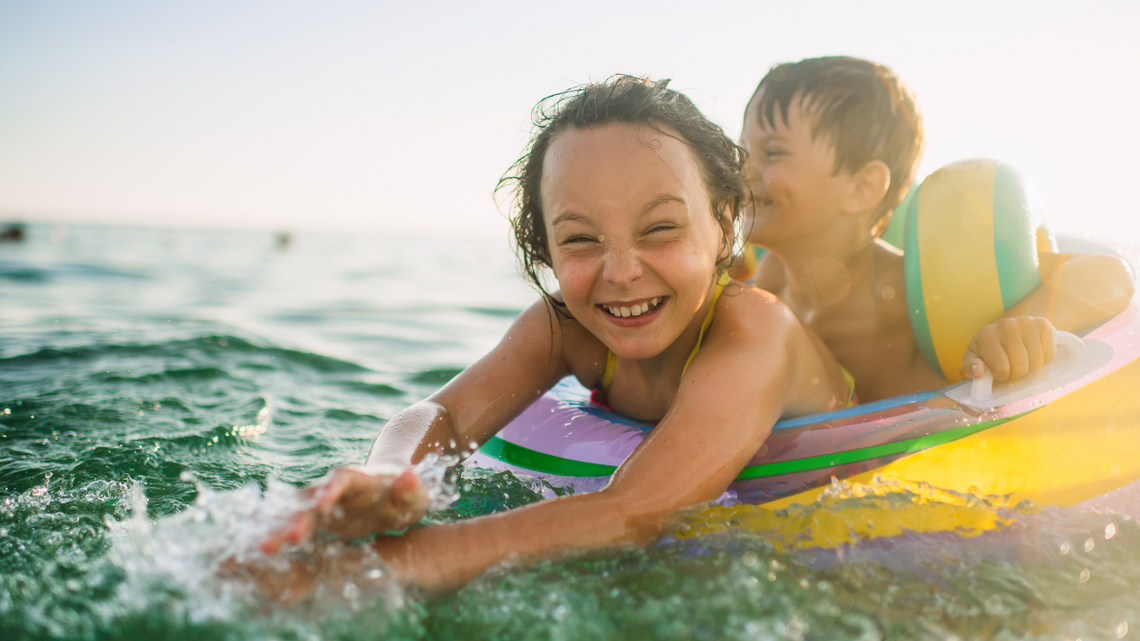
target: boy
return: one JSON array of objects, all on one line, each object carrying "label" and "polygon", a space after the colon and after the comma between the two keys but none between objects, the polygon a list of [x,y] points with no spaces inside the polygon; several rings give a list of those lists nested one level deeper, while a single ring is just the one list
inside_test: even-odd
[{"label": "boy", "polygon": [[[924,361],[913,338],[905,298],[902,253],[878,239],[913,179],[924,144],[922,122],[912,95],[893,72],[881,65],[850,57],[828,57],[778,65],[761,81],[746,110],[741,142],[749,155],[747,173],[754,199],[748,241],[768,250],[756,266],[754,284],[779,296],[829,347],[838,361],[853,374],[859,399],[864,402],[940,387],[947,383]],[[978,378],[991,369],[996,382],[1016,378],[1052,360],[1054,353],[1054,328],[1074,332],[1089,329],[1126,309],[1134,289],[1131,272],[1123,261],[1106,255],[1040,255],[1043,285],[974,335],[962,365],[963,377]]]}]

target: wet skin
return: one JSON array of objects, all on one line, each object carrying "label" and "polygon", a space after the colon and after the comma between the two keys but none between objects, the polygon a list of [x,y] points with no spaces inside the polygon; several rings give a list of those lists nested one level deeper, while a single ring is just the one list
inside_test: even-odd
[{"label": "wet skin", "polygon": [[[394,470],[405,470],[428,453],[483,443],[563,376],[573,375],[588,388],[599,384],[609,349],[619,356],[609,400],[617,411],[659,423],[600,492],[548,500],[509,512],[445,525],[413,529],[403,536],[378,538],[373,545],[405,581],[432,590],[454,588],[504,559],[527,561],[573,550],[651,541],[668,529],[685,509],[718,497],[763,443],[778,418],[834,409],[845,402],[846,387],[835,363],[820,341],[798,323],[787,307],[765,292],[731,283],[717,304],[715,319],[689,369],[681,373],[711,302],[718,258],[724,255],[724,214],[713,216],[702,176],[686,145],[671,135],[635,125],[613,124],[562,132],[553,139],[546,156],[541,188],[550,249],[561,297],[574,319],[555,317],[545,301],[539,301],[517,319],[499,345],[432,396],[394,416],[377,438],[364,469],[338,471],[347,481],[331,490],[328,483],[313,489],[349,518],[384,530],[387,512],[364,501],[338,501],[334,495],[378,494],[377,506],[389,504],[378,477],[392,486]],[[646,312],[634,317],[631,307],[649,303]]]},{"label": "wet skin", "polygon": [[[741,144],[750,153],[746,173],[754,197],[749,240],[770,250],[758,265],[753,284],[779,296],[826,344],[833,354],[855,377],[858,396],[864,402],[941,387],[947,382],[921,358],[911,330],[906,304],[901,252],[872,236],[870,230],[890,183],[890,170],[880,161],[872,161],[856,173],[836,172],[833,141],[826,135],[813,136],[814,116],[798,99],[792,101],[786,121],[778,114],[772,125],[760,119],[757,95],[746,109]],[[964,377],[980,377],[989,368],[998,382],[1018,377],[1053,359],[1054,327],[1079,333],[1124,310],[1133,293],[1131,270],[1118,259],[1109,256],[1041,254],[1043,285],[976,334],[961,366]]]}]

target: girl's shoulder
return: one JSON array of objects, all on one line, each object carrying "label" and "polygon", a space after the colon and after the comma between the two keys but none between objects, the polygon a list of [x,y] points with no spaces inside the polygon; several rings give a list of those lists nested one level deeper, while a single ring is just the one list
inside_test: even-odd
[{"label": "girl's shoulder", "polygon": [[751,285],[732,281],[725,289],[717,305],[714,326],[710,328],[710,336],[716,328],[721,332],[731,332],[740,338],[749,337],[772,337],[800,326],[798,319],[789,307],[775,295],[770,292]]}]

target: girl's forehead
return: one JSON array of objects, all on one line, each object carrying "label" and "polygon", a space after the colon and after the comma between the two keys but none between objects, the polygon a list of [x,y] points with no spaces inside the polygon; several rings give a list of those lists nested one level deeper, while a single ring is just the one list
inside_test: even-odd
[{"label": "girl's forehead", "polygon": [[703,197],[705,190],[703,176],[685,143],[667,133],[643,126],[624,124],[610,124],[602,126],[567,130],[552,140],[546,152],[541,182],[541,195],[546,213],[555,217],[566,211],[599,211],[615,206],[639,209],[646,203],[665,196],[672,196],[695,205]]},{"label": "girl's forehead", "polygon": [[684,181],[700,174],[688,146],[677,135],[646,126],[626,123],[611,123],[587,128],[571,128],[556,135],[551,141],[544,157],[542,180],[544,187],[562,179],[586,177],[602,178],[612,174],[647,177],[657,174]]}]

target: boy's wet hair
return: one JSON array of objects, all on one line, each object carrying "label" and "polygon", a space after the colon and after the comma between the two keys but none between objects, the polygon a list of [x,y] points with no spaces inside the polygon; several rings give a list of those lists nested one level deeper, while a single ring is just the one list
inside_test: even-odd
[{"label": "boy's wet hair", "polygon": [[803,111],[816,117],[811,136],[823,134],[830,138],[836,153],[834,172],[856,173],[870,161],[883,161],[890,170],[890,185],[879,207],[871,231],[876,237],[885,230],[894,209],[902,199],[912,182],[925,144],[922,119],[911,90],[886,66],[853,57],[838,56],[806,59],[798,62],[774,65],[761,81],[753,96],[754,101],[758,95],[757,114],[768,127],[775,127],[777,110],[785,124],[793,101],[802,100]]},{"label": "boy's wet hair", "polygon": [[[708,120],[687,96],[667,88],[669,80],[653,81],[619,74],[603,82],[583,85],[542,99],[531,112],[535,130],[526,153],[516,161],[500,180],[496,192],[507,187],[512,190],[512,211],[509,217],[523,273],[560,315],[567,315],[564,305],[551,297],[540,280],[539,269],[553,267],[546,232],[540,186],[546,153],[552,140],[566,130],[620,123],[646,126],[683,142],[699,166],[708,194],[714,219],[718,212],[727,211],[731,217],[733,231],[724,238],[725,247],[734,248],[739,221],[750,192],[742,172],[746,153],[723,133],[722,128]],[[726,267],[730,257],[722,261]]]}]

